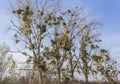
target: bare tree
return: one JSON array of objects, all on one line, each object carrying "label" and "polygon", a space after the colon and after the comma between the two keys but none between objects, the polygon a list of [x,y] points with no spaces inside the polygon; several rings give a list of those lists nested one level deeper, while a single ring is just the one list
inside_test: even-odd
[{"label": "bare tree", "polygon": [[8,73],[9,75],[10,70],[11,71],[14,60],[13,61],[12,55],[10,55],[7,51],[11,50],[10,49],[9,45],[8,47],[4,42],[4,44],[0,44],[0,80],[4,79],[4,78]]}]

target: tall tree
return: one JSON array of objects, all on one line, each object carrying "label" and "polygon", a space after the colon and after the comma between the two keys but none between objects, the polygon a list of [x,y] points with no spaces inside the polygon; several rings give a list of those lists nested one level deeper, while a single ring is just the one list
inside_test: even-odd
[{"label": "tall tree", "polygon": [[50,16],[51,14],[56,12],[57,8],[55,2],[57,1],[51,0],[36,0],[32,1],[26,0],[18,0],[18,7],[14,9],[12,11],[18,21],[15,24],[15,22],[11,20],[12,23],[14,27],[12,30],[15,30],[16,33],[14,35],[16,43],[21,43],[24,49],[24,51],[19,51],[23,54],[30,57],[29,58],[27,61],[28,62],[33,62],[35,68],[39,68],[38,69],[40,73],[40,76],[41,80],[40,84],[43,84],[42,79],[42,73],[45,71],[46,67],[46,63],[44,57],[42,55],[42,51],[44,50],[45,38],[48,34],[49,27],[48,26],[52,24],[48,21],[51,21],[51,17]]},{"label": "tall tree", "polygon": [[79,55],[80,59],[79,57],[80,61],[80,64],[81,62],[80,67],[85,77],[86,83],[87,84],[88,82],[88,76],[90,72],[90,68],[94,66],[91,65],[92,61],[92,56],[96,54],[97,54],[97,52],[99,48],[99,42],[100,42],[102,41],[97,38],[97,34],[93,32],[97,30],[97,27],[95,27],[96,23],[97,22],[91,22],[87,24],[86,23],[86,27],[82,35],[82,37],[80,43],[80,49],[79,53],[81,53]]}]

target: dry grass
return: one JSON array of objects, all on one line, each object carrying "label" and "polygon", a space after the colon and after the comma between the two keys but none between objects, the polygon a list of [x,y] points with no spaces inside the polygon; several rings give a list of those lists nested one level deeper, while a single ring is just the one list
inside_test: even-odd
[{"label": "dry grass", "polygon": [[[7,79],[5,79],[1,81],[0,80],[0,84],[38,84],[38,82],[37,81],[31,82],[28,81],[30,80],[23,77],[21,79],[14,81],[11,80],[6,78]],[[74,80],[70,81],[65,81],[60,84],[86,84],[85,82],[81,80],[82,81],[77,80]],[[87,84],[110,84],[111,83],[107,83],[103,82],[105,83],[92,81]],[[52,81],[48,81],[44,84],[57,84],[55,80],[54,82]],[[119,84],[120,84],[120,83],[116,83]]]}]

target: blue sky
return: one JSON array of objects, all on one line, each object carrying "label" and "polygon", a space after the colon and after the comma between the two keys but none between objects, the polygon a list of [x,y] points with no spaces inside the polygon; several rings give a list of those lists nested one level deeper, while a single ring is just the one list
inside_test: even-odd
[{"label": "blue sky", "polygon": [[100,30],[101,30],[101,38],[103,42],[102,41],[102,46],[107,49],[111,51],[111,53],[112,57],[118,60],[120,60],[120,0],[81,0],[81,1],[88,9],[89,10],[93,12],[97,17],[100,23],[101,22],[103,25]]},{"label": "blue sky", "polygon": [[[103,25],[100,29],[102,42],[102,47],[106,49],[110,50],[112,57],[118,60],[120,59],[120,29],[120,0],[64,0],[63,2],[65,7],[74,7],[76,5],[81,5],[85,6],[87,10],[91,13],[93,13],[99,22],[103,24]],[[11,1],[9,0],[1,0],[0,5],[0,43],[3,42],[5,42],[12,47],[15,45],[12,39],[12,38],[11,34],[5,32],[5,28],[9,27],[10,25],[10,21],[9,21],[11,17],[10,18],[9,11],[10,13],[8,1]],[[13,1],[15,0],[10,0]]]}]

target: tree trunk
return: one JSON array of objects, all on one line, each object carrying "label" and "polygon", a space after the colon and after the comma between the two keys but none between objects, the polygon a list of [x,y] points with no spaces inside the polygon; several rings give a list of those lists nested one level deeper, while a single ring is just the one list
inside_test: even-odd
[{"label": "tree trunk", "polygon": [[88,75],[85,75],[86,84],[88,84]]},{"label": "tree trunk", "polygon": [[71,70],[71,80],[74,80],[74,72],[75,71]]},{"label": "tree trunk", "polygon": [[85,76],[86,84],[88,84],[88,67],[86,63],[85,67],[86,65],[86,71]]},{"label": "tree trunk", "polygon": [[60,84],[61,77],[60,76],[60,69],[58,67],[58,84]]},{"label": "tree trunk", "polygon": [[39,84],[43,84],[42,74],[43,73],[39,72]]},{"label": "tree trunk", "polygon": [[70,64],[70,79],[73,80],[74,80],[74,75],[73,66],[72,59],[72,55],[70,54],[69,62]]}]

